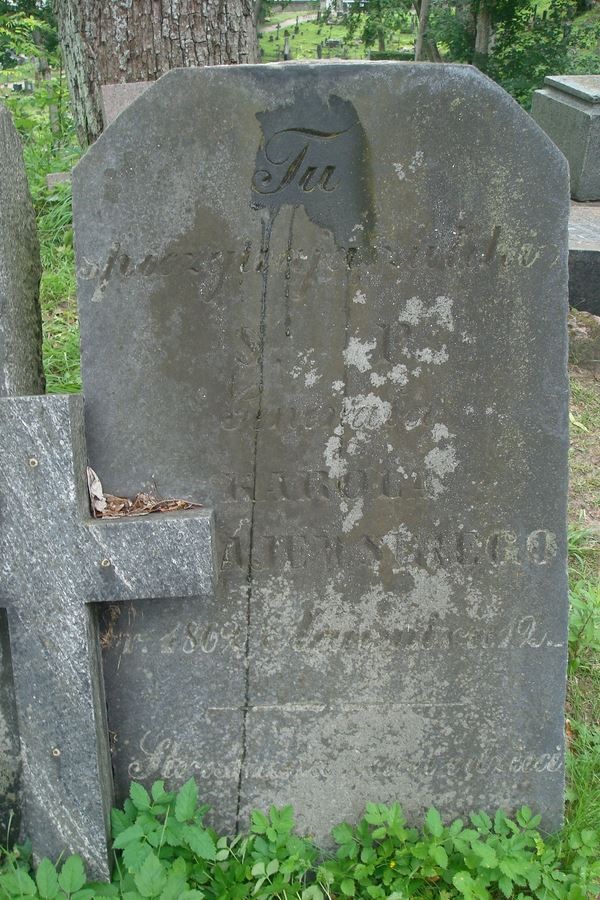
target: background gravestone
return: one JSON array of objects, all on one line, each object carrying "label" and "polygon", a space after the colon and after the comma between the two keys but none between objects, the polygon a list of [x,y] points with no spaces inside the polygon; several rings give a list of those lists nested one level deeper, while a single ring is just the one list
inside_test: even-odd
[{"label": "background gravestone", "polygon": [[150,82],[130,82],[126,83],[114,83],[101,86],[102,107],[105,125],[110,124],[119,114],[126,107],[149,87]]},{"label": "background gravestone", "polygon": [[600,315],[600,202],[577,203],[572,201],[569,223],[569,305],[596,315]]},{"label": "background gravestone", "polygon": [[565,160],[532,120],[499,88],[470,68],[437,64],[307,64],[172,71],[123,111],[75,169],[74,197],[87,429],[91,461],[109,490],[131,494],[147,485],[166,496],[186,496],[216,508],[221,585],[214,603],[157,609],[135,604],[108,628],[104,661],[116,780],[123,795],[129,778],[182,780],[195,774],[221,825],[230,829],[254,805],[294,802],[302,825],[322,839],[333,821],[357,816],[365,800],[400,800],[412,818],[433,802],[447,815],[526,802],[543,812],[546,828],[560,824],[563,801],[563,711],[566,653],[566,302],[568,179]]},{"label": "background gravestone", "polygon": [[570,171],[571,195],[577,201],[591,201],[600,200],[600,75],[570,75],[566,76],[546,76],[543,88],[533,93],[532,115],[565,155],[569,163]]},{"label": "background gravestone", "polygon": [[[39,304],[40,259],[34,212],[27,183],[21,144],[8,110],[0,103],[0,397],[41,393],[43,389],[41,318]],[[4,838],[11,811],[17,812],[17,795],[20,763],[19,744],[6,611],[0,607],[0,833]],[[11,829],[15,836],[18,830],[16,821]]]}]

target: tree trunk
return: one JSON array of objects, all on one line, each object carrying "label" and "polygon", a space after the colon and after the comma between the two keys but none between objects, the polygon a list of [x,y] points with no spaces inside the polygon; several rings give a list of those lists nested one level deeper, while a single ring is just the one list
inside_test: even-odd
[{"label": "tree trunk", "polygon": [[422,61],[425,57],[424,51],[427,41],[427,34],[430,4],[430,0],[420,0],[416,6],[419,18],[417,35],[415,43],[415,61]]},{"label": "tree trunk", "polygon": [[476,33],[473,63],[485,71],[489,54],[489,50],[492,30],[492,19],[491,10],[480,3],[477,13],[476,22]]},{"label": "tree trunk", "polygon": [[176,4],[170,0],[53,0],[59,27],[59,34],[78,136],[83,146],[93,142],[103,130],[100,84],[155,80],[172,68],[182,67],[256,62],[258,52],[253,0],[180,0]]}]

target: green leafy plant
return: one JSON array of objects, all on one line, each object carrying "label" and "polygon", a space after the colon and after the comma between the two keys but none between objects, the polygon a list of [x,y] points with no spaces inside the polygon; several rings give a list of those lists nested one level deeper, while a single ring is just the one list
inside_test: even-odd
[{"label": "green leafy plant", "polygon": [[0,898],[41,898],[41,900],[91,900],[98,895],[93,886],[86,886],[86,876],[83,863],[79,855],[73,855],[68,858],[58,868],[47,857],[40,861],[34,877],[30,867],[30,846],[16,847],[6,854],[0,872]]},{"label": "green leafy plant", "polygon": [[176,792],[167,791],[162,781],[154,783],[150,793],[139,783],[133,783],[123,809],[111,812],[115,855],[115,871],[112,884],[86,884],[82,860],[74,855],[57,867],[45,858],[32,874],[29,848],[17,848],[5,853],[0,872],[0,898],[35,897],[44,899],[92,900],[95,896],[129,899],[185,900],[340,900],[345,897],[404,900],[416,897],[475,900],[502,898],[553,900],[588,900],[600,886],[600,835],[591,828],[569,833],[568,838],[545,840],[537,829],[541,819],[524,806],[513,820],[500,810],[493,820],[483,812],[473,814],[466,825],[460,818],[446,826],[435,808],[428,810],[422,830],[408,826],[400,805],[368,804],[363,818],[354,826],[344,822],[332,830],[337,852],[324,855],[310,839],[295,835],[292,807],[271,808],[268,814],[252,812],[249,834],[231,838],[219,836],[203,822],[209,807],[198,803],[198,790],[193,778]]},{"label": "green leafy plant", "polygon": [[497,897],[525,897],[584,899],[600,872],[597,861],[598,835],[588,830],[578,840],[576,856],[565,862],[560,861],[556,848],[546,844],[536,829],[540,821],[527,807],[521,808],[514,821],[499,810],[493,821],[483,812],[471,815],[470,828],[459,819],[445,827],[437,810],[431,808],[426,816],[423,832],[408,827],[399,805],[368,804],[364,818],[353,828],[345,823],[333,830],[339,847],[335,860],[323,863],[319,870],[319,880],[326,884],[332,896],[387,898],[394,900],[416,897],[463,897],[467,900],[485,900]]},{"label": "green leafy plant", "polygon": [[192,885],[207,882],[210,862],[216,859],[216,835],[203,826],[203,818],[208,810],[208,806],[198,805],[198,787],[191,778],[177,793],[165,791],[163,781],[155,782],[150,795],[139,783],[132,783],[129,798],[121,811],[113,810],[111,818],[115,850],[121,851],[117,856],[117,873],[123,896],[138,897],[194,897]]}]

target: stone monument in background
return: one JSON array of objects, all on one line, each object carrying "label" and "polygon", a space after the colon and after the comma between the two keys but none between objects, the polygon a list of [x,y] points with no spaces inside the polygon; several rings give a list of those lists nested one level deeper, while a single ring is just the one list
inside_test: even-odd
[{"label": "stone monument in background", "polygon": [[595,314],[600,313],[600,75],[546,76],[544,87],[533,94],[532,115],[565,155],[569,163],[572,202],[570,215],[569,302],[571,306]]},{"label": "stone monument in background", "polygon": [[570,165],[571,196],[578,201],[600,201],[600,75],[569,75],[565,76],[546,76],[544,87],[533,94],[532,115],[565,155]]}]

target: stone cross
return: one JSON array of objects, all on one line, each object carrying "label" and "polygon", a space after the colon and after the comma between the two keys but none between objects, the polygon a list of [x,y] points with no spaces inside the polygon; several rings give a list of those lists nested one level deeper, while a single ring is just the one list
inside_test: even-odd
[{"label": "stone cross", "polygon": [[112,778],[96,618],[91,604],[150,598],[175,598],[212,592],[212,523],[210,510],[138,518],[93,520],[90,516],[85,484],[86,453],[83,432],[83,404],[80,396],[41,396],[0,400],[0,606],[7,606],[22,756],[23,832],[32,839],[35,855],[55,858],[63,851],[81,852],[88,866],[88,874],[97,879],[109,876],[108,826],[112,792]]}]

